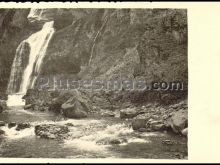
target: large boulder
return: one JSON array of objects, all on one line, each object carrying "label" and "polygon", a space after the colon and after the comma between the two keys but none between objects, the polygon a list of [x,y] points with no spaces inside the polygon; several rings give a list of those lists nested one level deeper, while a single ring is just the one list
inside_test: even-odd
[{"label": "large boulder", "polygon": [[168,122],[172,129],[175,133],[181,133],[181,131],[187,127],[188,127],[188,114],[186,110],[180,110],[174,113],[173,114]]},{"label": "large boulder", "polygon": [[138,114],[138,113],[135,108],[128,108],[120,110],[120,118],[132,118],[137,116]]},{"label": "large boulder", "polygon": [[35,126],[35,134],[40,137],[42,138],[51,139],[55,139],[59,138],[57,139],[63,138],[66,136],[69,131],[68,127],[66,126],[57,125],[53,124],[41,124],[43,125],[39,125]]},{"label": "large boulder", "polygon": [[56,112],[54,113],[59,113],[61,112],[61,108],[62,104],[63,104],[67,101],[68,101],[69,98],[72,97],[72,94],[68,92],[64,92],[62,91],[54,98],[53,98],[49,106],[49,111]]},{"label": "large boulder", "polygon": [[133,119],[132,122],[132,126],[133,130],[138,130],[142,128],[146,128],[146,124],[148,119],[146,116],[147,115],[139,115]]},{"label": "large boulder", "polygon": [[8,128],[11,128],[16,126],[17,124],[15,122],[11,122],[8,124]]},{"label": "large boulder", "polygon": [[101,111],[101,116],[104,117],[115,117],[115,113],[110,111],[103,111],[102,113]]},{"label": "large boulder", "polygon": [[24,110],[28,110],[33,108],[34,105],[30,104],[24,106]]},{"label": "large boulder", "polygon": [[188,136],[188,128],[186,128],[181,131],[181,132],[183,136]]},{"label": "large boulder", "polygon": [[24,129],[29,128],[31,127],[30,123],[21,123],[17,124],[16,130],[19,131]]},{"label": "large boulder", "polygon": [[81,102],[83,101],[77,99],[73,97],[71,98],[61,106],[62,110],[62,114],[66,117],[71,118],[83,118],[87,117],[87,112],[88,114],[89,109],[85,102]]}]

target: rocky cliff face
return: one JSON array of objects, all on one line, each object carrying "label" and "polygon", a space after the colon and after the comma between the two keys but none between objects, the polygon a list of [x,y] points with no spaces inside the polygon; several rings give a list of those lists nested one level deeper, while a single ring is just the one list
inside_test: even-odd
[{"label": "rocky cliff face", "polygon": [[22,9],[17,10],[5,9],[0,11],[0,36],[1,40],[0,51],[0,63],[1,71],[0,76],[6,79],[1,81],[1,86],[4,90],[8,81],[11,66],[15,53],[15,51],[20,42],[29,35],[40,28],[42,22],[46,20],[54,20],[54,24],[56,31],[49,45],[41,70],[41,75],[58,75],[62,77],[67,77],[74,75],[81,79],[126,79],[143,79],[149,81],[182,81],[187,85],[188,78],[187,61],[187,17],[186,10],[144,9],[122,9],[118,10],[112,9],[43,9],[35,11],[37,13],[32,13],[32,17],[27,18],[30,10]]},{"label": "rocky cliff face", "polygon": [[71,12],[66,13],[66,18],[71,17],[73,22],[65,27],[57,30],[49,47],[43,67],[42,74],[67,74],[76,74],[83,79],[91,78],[114,79],[133,79],[141,77],[149,81],[183,81],[187,83],[187,16],[185,10],[135,10],[125,9],[121,10],[105,9],[91,9],[84,12],[79,9],[76,9]]}]

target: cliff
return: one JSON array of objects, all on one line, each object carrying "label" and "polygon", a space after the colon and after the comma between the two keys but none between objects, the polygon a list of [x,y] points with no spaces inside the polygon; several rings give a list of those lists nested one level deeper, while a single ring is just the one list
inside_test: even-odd
[{"label": "cliff", "polygon": [[14,57],[16,49],[22,40],[26,39],[29,35],[41,28],[42,22],[50,20],[54,20],[54,26],[56,31],[48,47],[47,52],[41,70],[41,76],[54,75],[64,78],[68,78],[72,76],[77,77],[77,79],[109,79],[113,80],[118,79],[122,80],[131,79],[143,79],[148,82],[157,81],[179,81],[184,82],[187,91],[188,74],[187,65],[187,17],[186,10],[147,9],[122,9],[118,10],[112,9],[40,9],[35,12],[41,12],[40,17],[27,17],[30,9],[1,9],[0,14],[0,39],[1,43],[0,48],[0,63],[1,91],[5,91],[8,81],[11,67]]}]

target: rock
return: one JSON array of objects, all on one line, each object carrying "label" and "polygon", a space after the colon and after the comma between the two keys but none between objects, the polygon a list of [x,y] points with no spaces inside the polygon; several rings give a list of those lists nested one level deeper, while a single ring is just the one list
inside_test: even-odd
[{"label": "rock", "polygon": [[28,123],[19,123],[16,128],[17,131],[19,131],[23,129],[30,128],[32,126]]},{"label": "rock", "polygon": [[0,136],[5,134],[5,131],[4,131],[0,129]]},{"label": "rock", "polygon": [[8,128],[11,128],[16,126],[16,123],[14,122],[12,122],[8,124]]},{"label": "rock", "polygon": [[115,114],[113,112],[109,111],[104,111],[106,112],[102,112],[101,115],[101,116],[106,117],[115,117]]},{"label": "rock", "polygon": [[112,105],[110,101],[109,103],[109,101],[106,97],[105,94],[100,93],[98,94],[94,94],[93,98],[92,96],[92,101],[95,106],[96,104],[96,106],[101,108],[102,109],[112,109]]},{"label": "rock", "polygon": [[123,138],[111,138],[107,137],[109,138],[105,138],[97,141],[96,144],[103,145],[110,145],[108,144],[112,145],[116,145],[127,142],[127,139]]},{"label": "rock", "polygon": [[160,121],[153,120],[152,118],[152,120],[150,119],[147,123],[151,125],[155,125],[163,123],[161,122],[163,121],[158,120]]},{"label": "rock", "polygon": [[182,135],[187,136],[188,136],[188,128],[186,128],[181,131]]},{"label": "rock", "polygon": [[73,123],[67,123],[64,125],[71,127],[75,126],[74,125]]},{"label": "rock", "polygon": [[27,104],[29,105],[25,105],[24,108],[26,110],[34,108],[33,107],[33,105],[31,104]]},{"label": "rock", "polygon": [[175,109],[181,109],[182,108],[183,109],[187,107],[187,102],[185,100],[180,102],[179,103],[170,105],[169,107]]},{"label": "rock", "polygon": [[85,103],[78,100],[74,98],[70,98],[68,101],[63,104],[62,103],[61,109],[62,107],[62,113],[65,117],[72,118],[83,118],[87,117],[87,114],[89,110],[87,105]]},{"label": "rock", "polygon": [[63,104],[69,100],[69,99],[74,95],[68,92],[63,91],[61,92],[60,92],[58,97],[52,99],[52,101],[49,106],[49,109],[48,110],[56,113],[60,113],[61,112],[61,108],[62,104]]},{"label": "rock", "polygon": [[4,121],[0,121],[0,127],[3,126],[7,125],[6,124]]},{"label": "rock", "polygon": [[187,127],[188,123],[188,118],[187,111],[185,110],[180,110],[174,113],[173,114],[169,121],[169,124],[174,132],[177,133],[181,133],[182,130]]},{"label": "rock", "polygon": [[174,143],[170,140],[164,140],[163,139],[162,144],[169,145],[173,145]]},{"label": "rock", "polygon": [[148,132],[150,131],[146,128],[139,128],[138,131],[141,132]]},{"label": "rock", "polygon": [[35,126],[35,134],[40,137],[43,138],[49,139],[64,138],[65,136],[69,131],[68,127],[66,126],[57,125],[53,124],[41,124],[43,125],[39,125]]},{"label": "rock", "polygon": [[151,125],[151,129],[154,131],[162,131],[166,130],[166,128],[165,124],[153,124],[155,125]]},{"label": "rock", "polygon": [[137,116],[138,114],[138,113],[135,108],[128,108],[120,110],[120,118],[132,118]]},{"label": "rock", "polygon": [[146,116],[138,116],[132,120],[132,126],[133,130],[139,130],[141,128],[145,128],[146,126],[147,121],[145,117]]}]

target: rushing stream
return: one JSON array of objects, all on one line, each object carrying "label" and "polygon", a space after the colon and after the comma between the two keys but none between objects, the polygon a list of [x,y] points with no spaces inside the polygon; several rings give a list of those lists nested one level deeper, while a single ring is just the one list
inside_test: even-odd
[{"label": "rushing stream", "polygon": [[[22,123],[23,122],[30,122],[33,127],[24,129],[16,132],[15,127],[9,129],[7,125],[1,128],[1,129],[5,131],[6,136],[0,139],[0,156],[3,157],[44,158],[167,158],[186,158],[187,155],[186,138],[163,133],[134,132],[127,121],[121,121],[121,119],[113,118],[100,118],[96,117],[85,119],[75,120],[77,119],[71,119],[65,120],[53,114],[28,111],[20,109],[21,110],[16,109],[8,110],[1,114],[0,119],[1,121]],[[68,138],[64,140],[45,139],[37,137],[34,132],[34,126],[43,123],[53,123],[61,125],[69,125],[70,132]],[[104,144],[105,139],[126,139],[120,144]],[[163,140],[171,140],[174,144],[163,144]]]}]

